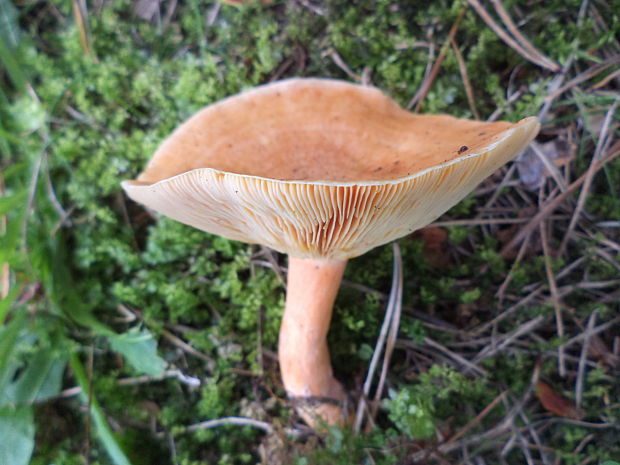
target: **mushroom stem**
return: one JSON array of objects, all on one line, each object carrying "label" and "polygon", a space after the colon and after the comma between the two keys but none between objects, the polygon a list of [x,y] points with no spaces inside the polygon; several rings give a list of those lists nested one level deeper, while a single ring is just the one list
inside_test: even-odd
[{"label": "mushroom stem", "polygon": [[279,359],[282,378],[288,396],[294,400],[298,413],[310,426],[315,427],[321,420],[328,424],[344,424],[342,404],[345,394],[341,385],[333,376],[326,336],[329,329],[333,306],[347,262],[343,260],[302,259],[289,256],[289,262],[286,303],[279,336]]}]

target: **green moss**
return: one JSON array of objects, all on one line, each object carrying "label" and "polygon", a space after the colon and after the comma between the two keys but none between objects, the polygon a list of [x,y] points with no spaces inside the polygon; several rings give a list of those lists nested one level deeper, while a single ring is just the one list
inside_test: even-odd
[{"label": "green moss", "polygon": [[423,439],[434,435],[438,420],[457,415],[464,400],[475,401],[485,399],[492,394],[481,380],[472,381],[447,366],[433,365],[428,372],[420,374],[416,384],[403,387],[396,391],[391,392],[390,398],[384,402],[390,419],[401,432],[414,439]]},{"label": "green moss", "polygon": [[[7,231],[0,244],[1,262],[8,261],[18,282],[15,298],[34,285],[38,289],[23,305],[9,310],[7,323],[26,308],[33,320],[11,359],[21,371],[38,352],[58,354],[94,350],[93,387],[107,417],[127,426],[118,436],[134,462],[170,463],[168,442],[149,441],[150,456],[139,454],[151,420],[175,442],[176,464],[256,463],[263,432],[231,426],[188,435],[184,426],[220,416],[241,414],[243,404],[260,403],[269,422],[290,426],[291,420],[274,359],[285,288],[273,272],[254,263],[256,248],[206,234],[149,213],[123,196],[118,182],[135,177],[160,143],[183,120],[207,104],[271,80],[293,76],[318,76],[350,79],[331,57],[335,51],[356,76],[365,75],[404,106],[413,98],[462,9],[466,11],[454,39],[464,55],[478,110],[483,120],[499,107],[508,121],[538,113],[552,77],[508,48],[464,1],[408,2],[377,1],[279,2],[264,6],[258,1],[238,8],[222,4],[210,24],[205,17],[217,4],[193,0],[179,2],[171,19],[149,22],[137,18],[130,0],[115,0],[88,11],[93,54],[85,55],[70,2],[52,1],[43,15],[38,4],[20,4],[23,28],[29,28],[17,54],[38,98],[19,90],[3,71],[0,75],[0,155],[8,194],[26,197],[40,154],[45,154],[26,224],[25,205],[9,213]],[[543,340],[518,346],[482,361],[490,376],[482,382],[436,364],[420,376],[412,375],[409,355],[397,344],[387,385],[396,386],[393,403],[378,415],[376,431],[360,436],[334,429],[325,440],[305,439],[288,445],[299,453],[298,463],[395,463],[407,456],[411,436],[426,436],[458,411],[454,423],[462,426],[489,403],[501,388],[519,394],[528,388],[537,355],[552,353],[596,309],[599,324],[615,316],[613,302],[599,303],[590,289],[572,289],[561,301],[567,310],[567,335],[561,340],[552,329]],[[422,241],[403,237],[404,305],[400,336],[421,344],[426,335],[449,345],[454,336],[412,318],[409,309],[428,313],[464,331],[503,312],[525,286],[546,282],[545,262],[536,249],[516,266],[500,255],[501,240],[486,236],[481,228],[449,227],[449,265],[441,269],[428,262]],[[384,314],[392,277],[392,249],[386,245],[350,262],[345,279],[375,290],[367,293],[344,285],[337,299],[329,341],[336,373],[350,389],[360,389]],[[575,69],[585,70],[600,60],[595,52],[620,36],[620,23],[615,12],[608,17],[606,30],[587,14],[580,27],[573,20],[582,0],[553,0],[526,14],[517,26],[541,52],[562,64],[575,52]],[[135,376],[135,368],[112,352],[109,341],[88,326],[74,324],[92,311],[98,320],[123,333],[136,324],[159,337],[159,353],[171,366],[204,381],[199,388],[187,386],[173,378],[136,387],[117,387],[117,377]],[[586,124],[578,142],[574,173],[585,172],[599,137],[591,116],[603,117],[615,96],[575,89],[555,100],[549,124]],[[456,56],[450,48],[421,109],[425,112],[471,116]],[[612,458],[619,446],[605,430],[579,454],[570,455],[585,433],[575,426],[555,425],[546,435],[566,463]],[[79,449],[86,440],[81,431],[40,442],[33,463],[108,463],[105,448],[93,438],[88,458]],[[593,222],[620,218],[620,162],[614,161],[597,175],[584,207]],[[588,277],[592,282],[616,279],[617,269],[595,252],[610,234],[609,229],[569,245],[569,258],[586,258],[559,286]],[[603,405],[600,400],[619,394],[605,367],[588,368],[583,400],[590,419],[618,422],[618,409]],[[507,332],[539,314],[552,321],[553,306],[538,302],[499,322],[496,331]],[[454,219],[476,216],[482,199],[471,195],[449,212]],[[61,224],[47,185],[48,174],[60,205],[69,212],[70,223]],[[203,355],[199,358],[163,337],[165,331],[183,339]],[[501,304],[493,293],[509,271],[512,277]],[[541,363],[541,375],[555,377],[556,360],[549,358]],[[79,421],[85,419],[76,399],[65,406]],[[129,324],[118,319],[118,308],[128,309],[137,319]],[[508,11],[526,11],[520,2],[505,1]],[[156,406],[153,417],[142,405],[144,398]],[[553,259],[554,273],[571,263]],[[509,94],[520,89],[522,97],[509,105]],[[500,411],[489,413],[488,426],[503,415]],[[522,464],[522,457],[512,453],[505,460]],[[583,84],[592,84],[612,71],[606,71]],[[76,384],[67,372],[65,388]],[[470,305],[475,316],[464,315]],[[459,410],[454,398],[467,406]]]}]

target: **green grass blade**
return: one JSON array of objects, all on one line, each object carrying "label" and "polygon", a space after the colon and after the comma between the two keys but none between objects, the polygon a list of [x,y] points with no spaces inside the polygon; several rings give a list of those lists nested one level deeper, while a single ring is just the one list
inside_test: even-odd
[{"label": "green grass blade", "polygon": [[75,352],[70,359],[70,365],[78,383],[82,389],[81,396],[85,402],[90,398],[90,413],[95,425],[97,434],[101,442],[113,463],[116,465],[132,465],[116,440],[98,403],[94,395],[88,395],[89,391],[89,383],[83,366]]},{"label": "green grass blade", "polygon": [[28,465],[34,448],[34,439],[35,431],[33,413],[31,406],[23,406],[18,408],[8,407],[0,407],[0,465]]},{"label": "green grass blade", "polygon": [[27,79],[19,64],[17,59],[11,49],[5,41],[3,37],[0,36],[0,63],[6,71],[17,90],[21,91],[25,90]]},{"label": "green grass blade", "polygon": [[0,0],[0,36],[10,47],[15,47],[19,44],[20,33],[17,20],[18,18],[18,14],[16,9],[10,0]]},{"label": "green grass blade", "polygon": [[6,386],[11,382],[13,375],[17,369],[12,362],[15,349],[19,335],[26,323],[26,312],[18,312],[7,325],[0,329],[0,402],[2,402],[6,394]]}]

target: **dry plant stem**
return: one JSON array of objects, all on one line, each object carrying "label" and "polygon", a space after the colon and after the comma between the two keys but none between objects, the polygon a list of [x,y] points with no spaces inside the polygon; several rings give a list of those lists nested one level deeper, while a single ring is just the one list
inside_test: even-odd
[{"label": "dry plant stem", "polygon": [[[516,29],[519,34],[514,38],[504,31],[491,17],[478,0],[467,0],[485,22],[505,43],[527,60],[542,67],[554,72],[559,71],[558,65],[542,55],[528,43],[530,47],[526,47],[517,40],[524,37],[518,31],[511,19],[507,25],[514,32]],[[504,14],[501,15],[503,20],[507,15],[502,7],[501,9]],[[493,2],[496,6],[500,2]]]},{"label": "dry plant stem", "polygon": [[413,111],[416,113],[420,111],[421,102],[424,100],[430,89],[434,81],[445,58],[447,52],[450,46],[450,41],[454,40],[454,38],[459,27],[461,21],[465,14],[466,10],[464,7],[449,31],[448,38],[443,45],[438,57],[433,66],[427,78],[423,82],[418,91],[410,101],[406,107],[409,110],[415,106]]},{"label": "dry plant stem", "polygon": [[312,427],[318,426],[321,420],[329,424],[344,424],[342,404],[345,394],[341,385],[333,376],[326,336],[329,329],[333,306],[347,261],[337,260],[323,260],[289,257],[288,278],[286,304],[279,337],[279,359],[283,382],[288,395],[295,400],[298,413]]},{"label": "dry plant stem", "polygon": [[371,411],[373,417],[375,417],[379,406],[384,387],[389,365],[396,342],[402,311],[403,275],[402,255],[398,243],[394,241],[393,246],[394,260],[392,289],[390,293],[390,300],[388,304],[393,307],[392,312],[391,325],[390,325],[388,337],[386,344],[382,368]]},{"label": "dry plant stem", "polygon": [[[552,213],[569,195],[583,184],[588,175],[588,171],[568,186],[566,191],[553,198],[540,207],[539,212],[528,222],[526,226],[519,231],[500,251],[500,255],[504,257],[526,237],[532,230],[538,226],[540,222]],[[593,161],[594,166],[593,169],[595,173],[618,156],[620,156],[620,146],[616,152],[615,145],[608,150],[611,152],[601,160],[594,158]]]},{"label": "dry plant stem", "polygon": [[473,91],[470,79],[469,78],[465,61],[460,51],[456,42],[452,36],[450,40],[452,46],[456,57],[463,82],[464,87],[468,101],[472,114],[476,120],[480,120],[480,116],[477,110],[475,97]]},{"label": "dry plant stem", "polygon": [[[545,225],[545,221],[540,222],[540,232],[541,242],[545,263],[545,268],[549,290],[550,290],[551,298],[554,308],[557,334],[559,338],[564,338],[564,326],[562,310],[563,305],[560,300],[555,277],[552,268],[550,252],[548,243],[547,232]],[[560,345],[558,348],[558,369],[561,377],[565,377],[566,375],[565,355],[563,347]]]}]

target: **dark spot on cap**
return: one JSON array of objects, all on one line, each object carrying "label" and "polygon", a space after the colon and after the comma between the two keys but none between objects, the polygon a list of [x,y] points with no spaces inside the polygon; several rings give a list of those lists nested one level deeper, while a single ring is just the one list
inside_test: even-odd
[{"label": "dark spot on cap", "polygon": [[373,171],[377,172],[382,170],[382,167],[378,167]]},{"label": "dark spot on cap", "polygon": [[468,146],[464,146],[466,145],[459,147],[458,153],[460,154],[468,150]]}]

